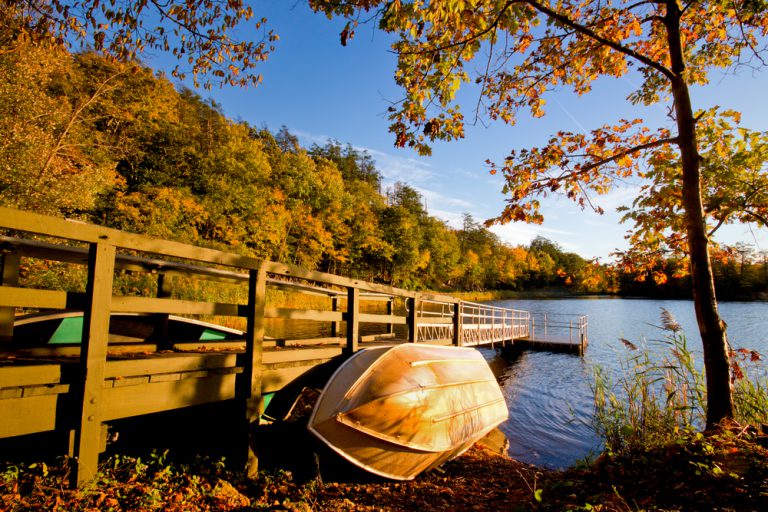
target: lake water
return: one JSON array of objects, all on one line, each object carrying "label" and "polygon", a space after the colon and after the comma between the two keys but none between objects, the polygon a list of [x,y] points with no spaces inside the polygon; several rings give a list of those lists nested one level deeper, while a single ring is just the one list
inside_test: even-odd
[{"label": "lake water", "polygon": [[[628,351],[618,338],[625,338],[638,345],[644,345],[656,350],[664,333],[658,328],[662,307],[672,313],[687,335],[689,346],[701,361],[700,341],[692,302],[610,298],[602,298],[496,301],[495,305],[551,314],[583,314],[589,317],[589,345],[584,357],[565,354],[526,351],[514,359],[501,359],[495,351],[484,350],[486,357],[498,373],[510,411],[509,420],[500,426],[510,441],[509,455],[522,461],[550,468],[565,468],[588,456],[599,452],[600,443],[589,425],[593,410],[592,387],[594,366],[599,365],[609,372],[617,372]],[[768,304],[757,302],[730,302],[719,304],[721,316],[727,324],[730,343],[733,348],[746,348],[768,354]]]}]

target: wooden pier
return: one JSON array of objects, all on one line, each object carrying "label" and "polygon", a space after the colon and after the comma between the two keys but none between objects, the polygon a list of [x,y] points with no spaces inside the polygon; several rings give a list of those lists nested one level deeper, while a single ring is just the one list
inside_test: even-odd
[{"label": "wooden pier", "polygon": [[[142,236],[88,224],[0,207],[0,250],[2,269],[0,287],[0,439],[46,432],[61,433],[60,453],[67,453],[74,459],[73,484],[84,484],[96,473],[99,454],[105,449],[108,424],[117,420],[204,404],[227,402],[240,411],[230,437],[241,441],[240,459],[255,473],[258,463],[252,426],[258,423],[264,407],[264,397],[282,389],[317,366],[344,357],[370,344],[402,342],[448,344],[459,346],[508,346],[531,336],[532,320],[528,312],[461,301],[450,296],[420,293],[235,254]],[[238,318],[245,326],[241,339],[212,341],[127,340],[110,338],[110,318],[120,313],[150,315],[161,333],[172,315],[205,319]],[[82,342],[74,345],[27,346],[26,340],[14,336],[14,324],[20,313],[37,311],[83,311]],[[85,268],[85,288],[71,291],[33,288],[20,275],[26,262],[39,260]],[[265,337],[265,322],[271,318],[308,321],[331,325],[331,337],[301,340],[276,340]],[[174,282],[198,282],[240,293],[221,296],[242,298],[218,302],[180,295]],[[294,309],[271,303],[268,288],[312,297],[324,305],[317,309]],[[126,274],[154,280],[155,285],[115,294],[116,282]],[[379,326],[380,334],[361,336],[362,324]],[[396,332],[407,332],[398,339]]]}]

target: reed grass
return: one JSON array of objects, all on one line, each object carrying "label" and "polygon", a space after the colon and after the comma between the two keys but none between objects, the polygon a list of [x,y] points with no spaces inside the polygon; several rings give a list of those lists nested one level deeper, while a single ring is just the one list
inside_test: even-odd
[{"label": "reed grass", "polygon": [[[621,363],[618,377],[614,380],[605,369],[596,366],[593,386],[595,409],[592,426],[604,442],[606,453],[617,454],[648,450],[674,443],[705,425],[706,403],[705,371],[699,368],[683,331],[668,311],[663,310],[660,327],[664,333],[661,356],[644,345],[639,346],[622,339],[629,352]],[[736,421],[743,424],[759,425],[768,421],[768,379],[759,353],[747,350],[732,351],[732,377],[736,417]]]}]

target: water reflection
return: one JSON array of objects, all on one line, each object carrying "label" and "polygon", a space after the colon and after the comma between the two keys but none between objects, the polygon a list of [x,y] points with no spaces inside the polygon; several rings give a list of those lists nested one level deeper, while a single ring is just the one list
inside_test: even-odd
[{"label": "water reflection", "polygon": [[499,427],[509,440],[509,455],[515,459],[550,468],[565,468],[595,452],[599,447],[599,440],[590,427],[592,405],[590,385],[591,380],[589,367],[582,358],[568,354],[522,351],[500,353],[490,361],[501,361],[491,366],[497,372],[510,412],[509,420]]}]

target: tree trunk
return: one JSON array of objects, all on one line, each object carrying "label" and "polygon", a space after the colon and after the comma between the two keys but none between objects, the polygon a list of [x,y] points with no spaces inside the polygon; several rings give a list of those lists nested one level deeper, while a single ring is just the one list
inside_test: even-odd
[{"label": "tree trunk", "polygon": [[701,181],[696,133],[696,121],[693,114],[688,86],[684,77],[685,63],[679,24],[681,12],[676,0],[668,0],[664,21],[667,28],[671,67],[675,77],[671,83],[677,124],[682,167],[682,188],[689,252],[693,296],[697,321],[703,346],[707,393],[707,428],[715,427],[721,420],[733,417],[733,406],[728,349],[724,322],[719,318],[712,269],[708,249],[708,240],[701,195]]}]

